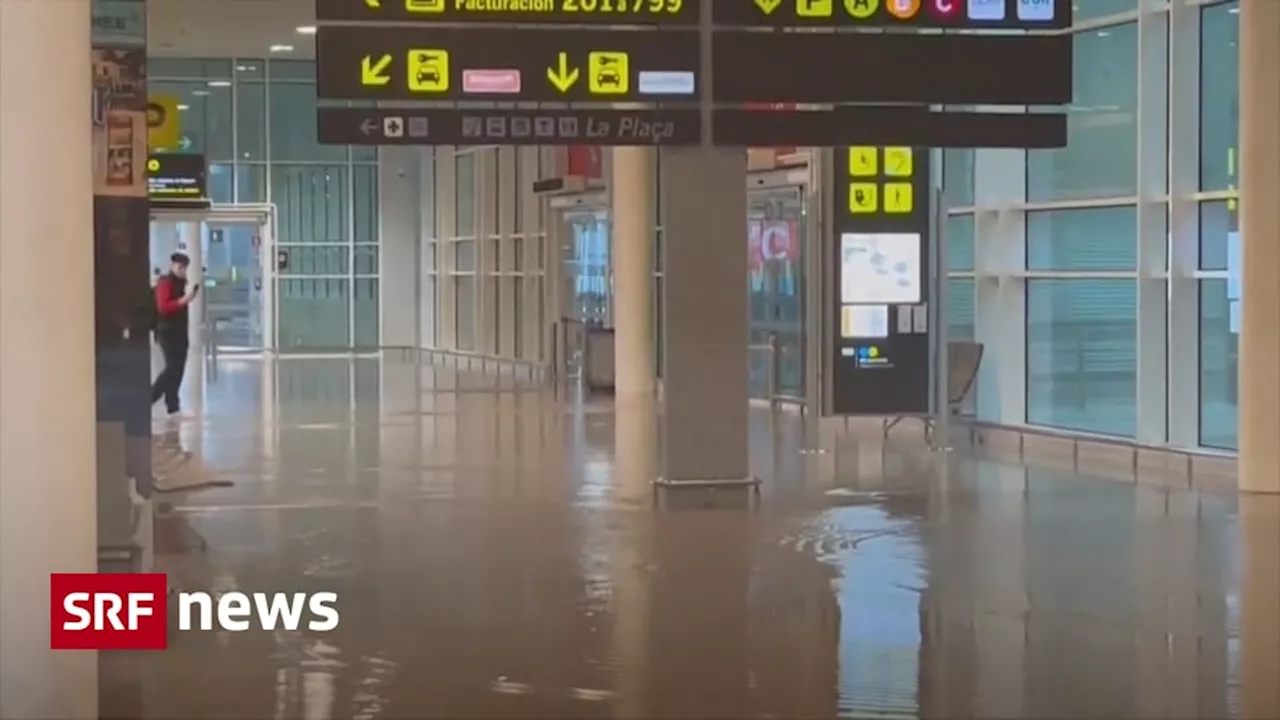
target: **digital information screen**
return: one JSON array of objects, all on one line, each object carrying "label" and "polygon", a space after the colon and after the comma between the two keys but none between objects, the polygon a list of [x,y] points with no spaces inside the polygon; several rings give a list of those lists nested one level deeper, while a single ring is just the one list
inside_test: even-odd
[{"label": "digital information screen", "polygon": [[835,150],[833,205],[834,231],[829,251],[833,266],[827,294],[833,324],[829,332],[830,390],[828,412],[835,415],[915,414],[928,412],[930,399],[929,278],[929,239],[931,231],[929,150],[906,146],[860,145]]},{"label": "digital information screen", "polygon": [[207,170],[204,156],[197,154],[153,154],[148,159],[148,194],[152,202],[177,207],[207,206]]}]

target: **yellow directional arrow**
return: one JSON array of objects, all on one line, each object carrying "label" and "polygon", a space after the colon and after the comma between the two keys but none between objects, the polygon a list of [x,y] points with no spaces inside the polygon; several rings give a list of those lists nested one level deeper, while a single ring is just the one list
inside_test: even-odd
[{"label": "yellow directional arrow", "polygon": [[[771,15],[781,4],[783,0],[754,0],[757,7],[762,11],[764,15]],[[380,0],[365,0],[368,1],[378,2]]]},{"label": "yellow directional arrow", "polygon": [[366,5],[370,8],[376,9],[381,7],[381,0],[364,0]]},{"label": "yellow directional arrow", "polygon": [[361,63],[361,84],[367,86],[384,86],[390,82],[390,76],[386,72],[392,60],[392,56],[384,53],[375,63],[370,55],[364,56]]},{"label": "yellow directional arrow", "polygon": [[567,93],[570,88],[577,82],[580,76],[580,71],[576,68],[570,68],[567,53],[561,51],[558,56],[558,68],[552,68],[550,66],[547,70],[547,76],[552,85],[558,89],[561,93]]}]

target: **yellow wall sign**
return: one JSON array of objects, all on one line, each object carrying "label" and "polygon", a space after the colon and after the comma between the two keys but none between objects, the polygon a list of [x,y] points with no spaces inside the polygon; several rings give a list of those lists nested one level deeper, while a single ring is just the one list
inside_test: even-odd
[{"label": "yellow wall sign", "polygon": [[831,17],[833,13],[833,0],[796,0],[796,14],[801,17]]},{"label": "yellow wall sign", "polygon": [[595,51],[588,54],[588,81],[589,89],[592,94],[613,95],[626,94],[629,90],[629,55],[624,52],[602,51]]},{"label": "yellow wall sign", "polygon": [[885,175],[891,177],[911,177],[914,173],[913,150],[909,147],[891,147],[884,148],[885,166]]},{"label": "yellow wall sign", "polygon": [[856,146],[849,149],[849,163],[850,175],[854,177],[874,177],[878,175],[878,152],[876,147],[870,146]]},{"label": "yellow wall sign", "polygon": [[150,95],[148,99],[147,119],[148,133],[148,145],[150,150],[177,150],[181,142],[181,122],[179,98],[169,95]]},{"label": "yellow wall sign", "polygon": [[859,19],[866,19],[875,14],[879,6],[879,0],[844,0],[844,5],[847,12],[850,16]]},{"label": "yellow wall sign", "polygon": [[449,51],[438,49],[412,49],[407,52],[407,81],[409,90],[416,92],[433,93],[444,93],[450,89]]},{"label": "yellow wall sign", "polygon": [[884,185],[885,196],[884,201],[885,212],[891,214],[907,214],[912,212],[913,206],[913,185],[908,182],[891,182]]},{"label": "yellow wall sign", "polygon": [[878,208],[878,185],[873,182],[856,182],[850,184],[849,193],[849,211],[854,214],[866,214],[875,213]]},{"label": "yellow wall sign", "polygon": [[417,13],[442,13],[445,9],[445,0],[404,0],[405,8],[407,11]]}]

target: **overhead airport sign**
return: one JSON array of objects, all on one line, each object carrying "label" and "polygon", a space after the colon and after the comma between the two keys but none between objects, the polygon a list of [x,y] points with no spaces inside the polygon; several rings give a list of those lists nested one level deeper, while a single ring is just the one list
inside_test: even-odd
[{"label": "overhead airport sign", "polygon": [[1066,114],[962,112],[933,112],[926,106],[866,106],[839,108],[833,110],[764,112],[726,108],[714,110],[711,135],[716,145],[751,147],[770,147],[789,146],[801,142],[810,146],[825,147],[847,145],[853,142],[947,148],[1061,148],[1068,142]]},{"label": "overhead airport sign", "polygon": [[947,28],[974,28],[1044,30],[1067,28],[1070,24],[1072,0],[714,0],[712,20],[716,25],[782,27],[856,27]]},{"label": "overhead airport sign", "polygon": [[320,29],[317,44],[319,98],[330,99],[652,102],[678,100],[697,101],[699,44],[697,32],[615,32],[584,30],[544,30],[341,27],[328,27]]},{"label": "overhead airport sign", "polygon": [[208,205],[206,160],[202,154],[182,154],[160,153],[149,156],[147,165],[148,175],[148,195],[154,205],[174,207],[203,207]]},{"label": "overhead airport sign", "polygon": [[900,34],[725,32],[716,34],[713,49],[715,102],[724,103],[796,102],[801,103],[890,103],[1048,105],[1068,103],[1072,97],[1072,38],[1066,35]]},{"label": "overhead airport sign", "polygon": [[701,142],[701,117],[697,110],[676,110],[466,109],[422,108],[412,109],[374,109],[321,107],[318,113],[318,140],[326,144],[374,145],[555,145],[559,144],[621,146],[696,145]]},{"label": "overhead airport sign", "polygon": [[316,0],[316,18],[319,23],[361,21],[433,24],[444,23],[504,23],[641,25],[672,25],[695,26],[699,23],[700,0]]}]

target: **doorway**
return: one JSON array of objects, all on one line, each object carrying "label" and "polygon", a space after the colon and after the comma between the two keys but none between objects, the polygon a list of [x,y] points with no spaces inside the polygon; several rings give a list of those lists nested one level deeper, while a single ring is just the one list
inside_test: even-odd
[{"label": "doorway", "polygon": [[209,353],[259,354],[276,350],[275,309],[277,260],[274,249],[274,213],[268,205],[225,205],[202,211],[156,211],[152,213],[150,231],[150,253],[153,276],[157,277],[167,271],[170,255],[177,250],[185,253],[192,259],[191,278],[202,285],[201,303],[193,309],[193,324],[197,323]]},{"label": "doorway", "polygon": [[[797,185],[769,185],[762,182],[748,191],[748,241],[750,329],[749,377],[752,398],[770,398],[775,394],[796,399],[803,398],[805,390],[805,281],[806,220],[805,187]],[[777,387],[767,387],[774,381]]]}]

